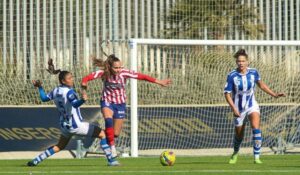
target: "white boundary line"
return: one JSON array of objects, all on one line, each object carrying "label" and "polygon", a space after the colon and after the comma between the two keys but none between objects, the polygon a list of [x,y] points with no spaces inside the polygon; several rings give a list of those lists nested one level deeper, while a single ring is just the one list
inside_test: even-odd
[{"label": "white boundary line", "polygon": [[112,171],[100,171],[102,170],[96,171],[14,171],[0,172],[0,174],[22,174],[26,173],[31,174],[59,174],[57,173],[64,174],[109,174],[120,173],[118,174],[127,173],[148,173],[153,174],[172,173],[300,173],[300,169],[290,170],[256,170],[250,169],[252,170],[172,170],[168,171],[164,170],[151,171],[145,170],[140,170],[134,171],[130,170],[126,171],[127,170],[121,171],[122,170]]}]

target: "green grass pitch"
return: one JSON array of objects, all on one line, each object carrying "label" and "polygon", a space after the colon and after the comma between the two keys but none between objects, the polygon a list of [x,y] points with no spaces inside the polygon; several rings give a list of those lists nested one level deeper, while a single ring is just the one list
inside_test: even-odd
[{"label": "green grass pitch", "polygon": [[108,174],[128,175],[139,174],[137,175],[152,174],[164,175],[173,174],[227,174],[264,174],[262,175],[271,174],[300,174],[300,155],[274,155],[270,156],[262,156],[262,161],[265,162],[261,165],[253,164],[253,160],[252,156],[240,156],[237,165],[228,165],[229,156],[192,157],[177,157],[175,165],[171,167],[167,167],[161,166],[158,157],[125,158],[120,158],[119,160],[123,166],[115,167],[107,167],[104,158],[69,159],[50,159],[46,160],[36,167],[29,167],[25,166],[28,160],[0,160],[0,174],[25,175],[53,174],[57,175],[76,174]]}]

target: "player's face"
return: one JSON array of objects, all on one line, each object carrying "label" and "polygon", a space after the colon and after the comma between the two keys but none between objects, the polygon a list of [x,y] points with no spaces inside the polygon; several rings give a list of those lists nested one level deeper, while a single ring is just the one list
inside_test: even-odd
[{"label": "player's face", "polygon": [[122,68],[122,63],[119,61],[117,61],[113,63],[112,67],[112,71],[114,75],[118,75],[121,71],[121,70],[123,67]]},{"label": "player's face", "polygon": [[70,73],[68,74],[67,74],[62,82],[64,82],[62,83],[70,87],[73,87],[74,83],[73,75]]},{"label": "player's face", "polygon": [[239,70],[242,72],[247,69],[248,65],[248,61],[246,57],[247,56],[240,56],[236,59],[236,63],[237,65]]}]

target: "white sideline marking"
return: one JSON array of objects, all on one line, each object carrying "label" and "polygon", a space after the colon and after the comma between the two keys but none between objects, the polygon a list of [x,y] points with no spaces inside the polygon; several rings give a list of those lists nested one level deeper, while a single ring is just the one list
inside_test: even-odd
[{"label": "white sideline marking", "polygon": [[184,170],[164,171],[147,171],[143,170],[139,171],[129,171],[131,170],[125,171],[127,170],[121,171],[103,171],[99,170],[101,171],[21,171],[15,172],[17,171],[0,172],[0,174],[25,174],[25,173],[34,175],[35,174],[58,174],[56,173],[65,174],[98,174],[98,173],[102,174],[125,173],[153,173],[157,174],[166,173],[233,173],[231,172],[238,173],[300,173],[300,170]]}]

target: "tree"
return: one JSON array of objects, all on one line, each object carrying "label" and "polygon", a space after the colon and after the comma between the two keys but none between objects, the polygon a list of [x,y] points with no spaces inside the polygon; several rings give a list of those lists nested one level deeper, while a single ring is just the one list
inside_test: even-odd
[{"label": "tree", "polygon": [[258,38],[259,34],[263,34],[265,30],[263,24],[256,23],[259,21],[259,17],[258,10],[253,5],[243,4],[238,0],[177,0],[175,4],[169,11],[169,15],[167,15],[165,19],[169,23],[171,27],[165,30],[167,38],[182,38],[197,39],[204,38],[205,33],[204,30],[207,29],[207,39],[225,39],[225,35],[233,35],[233,31],[237,29],[240,33],[242,32],[248,37],[252,39]]}]

